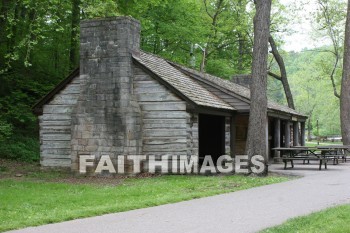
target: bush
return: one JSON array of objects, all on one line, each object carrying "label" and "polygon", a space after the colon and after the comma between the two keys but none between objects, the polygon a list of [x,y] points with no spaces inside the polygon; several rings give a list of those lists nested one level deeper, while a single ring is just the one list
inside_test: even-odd
[{"label": "bush", "polygon": [[12,125],[3,120],[0,119],[0,142],[1,142],[9,138],[12,134]]},{"label": "bush", "polygon": [[39,161],[40,157],[40,152],[39,141],[37,137],[23,135],[19,133],[18,133],[11,135],[13,136],[9,138],[0,142],[0,158],[3,158],[16,160],[30,162],[34,162]]}]

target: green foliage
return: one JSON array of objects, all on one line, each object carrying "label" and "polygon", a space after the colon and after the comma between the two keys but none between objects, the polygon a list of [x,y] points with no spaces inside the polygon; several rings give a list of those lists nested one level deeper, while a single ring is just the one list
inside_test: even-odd
[{"label": "green foliage", "polygon": [[343,39],[345,20],[346,18],[347,2],[342,0],[318,0],[318,9],[313,17],[316,19],[316,24],[318,27],[318,33],[323,36],[328,37],[335,37],[331,40],[336,40],[340,43],[336,46],[341,47],[342,45],[341,40]]},{"label": "green foliage", "polygon": [[214,59],[210,59],[207,63],[206,71],[209,73],[211,73],[223,78],[228,79],[230,79],[231,78],[233,74],[238,74],[242,71],[235,68],[232,64],[228,63],[225,62],[225,59],[216,58]]},{"label": "green foliage", "polygon": [[[37,119],[31,112],[31,107],[73,69],[78,66],[78,59],[71,54],[79,54],[79,47],[78,26],[80,20],[87,18],[103,17],[121,15],[129,15],[141,21],[142,29],[141,48],[176,62],[189,65],[191,59],[196,57],[195,68],[199,68],[204,53],[200,48],[193,49],[195,44],[201,45],[206,51],[205,62],[207,72],[225,78],[230,78],[233,74],[249,73],[251,64],[254,4],[249,0],[151,0],[147,1],[139,0],[58,0],[36,1],[26,0],[22,1],[0,1],[0,108],[0,141],[10,137],[12,131],[37,132]],[[272,27],[274,31],[283,31],[283,26],[288,20],[283,13],[288,11],[276,0],[274,6],[272,21]],[[277,99],[282,100],[283,92],[271,92]],[[32,155],[19,155],[20,158],[36,158]],[[308,108],[301,103],[305,100],[299,99],[300,109]],[[14,157],[15,153],[6,153],[6,157]],[[329,71],[326,65],[322,65],[325,73]],[[274,82],[274,89],[278,89],[278,84]],[[328,63],[326,59],[319,62]]]},{"label": "green foliage", "polygon": [[12,134],[12,125],[3,120],[0,119],[0,143],[9,138]]},{"label": "green foliage", "polygon": [[[306,50],[298,53],[292,52],[283,54],[285,60],[288,77],[297,110],[309,116],[311,120],[311,129],[314,136],[340,135],[339,101],[339,99],[334,96],[331,82],[328,71],[329,64],[332,59],[332,54],[326,52],[329,48],[325,47],[318,50],[310,51]],[[269,82],[270,98],[280,103],[285,103],[285,98],[282,86],[280,82],[270,78]],[[317,119],[319,123],[319,129],[317,132]],[[337,85],[341,84],[337,80]],[[277,69],[274,65],[273,69]],[[341,72],[339,69],[337,72]]]},{"label": "green foliage", "polygon": [[157,0],[144,1],[138,0],[61,0],[33,1],[26,0],[22,1],[0,1],[0,100],[1,138],[9,137],[11,130],[37,131],[36,117],[31,113],[31,107],[61,80],[74,68],[78,66],[78,59],[71,56],[78,53],[79,46],[78,31],[79,20],[87,18],[102,17],[121,15],[129,15],[141,21],[142,29],[141,49],[145,50],[162,56],[176,62],[188,65],[191,58],[191,51],[196,58],[196,68],[199,68],[203,52],[199,50],[190,51],[194,44],[206,45],[207,52],[206,57],[207,71],[214,74],[228,78],[233,74],[249,72],[250,66],[252,23],[252,8],[248,8],[249,0],[234,1],[230,0],[169,0],[165,1]]},{"label": "green foliage", "polygon": [[56,79],[47,80],[45,76],[41,76],[38,74],[33,77],[30,71],[26,74],[27,75],[15,72],[14,73],[0,76],[0,79],[3,85],[0,88],[0,110],[1,118],[5,121],[12,125],[17,129],[26,130],[31,131],[37,128],[36,124],[37,122],[36,117],[32,114],[31,107],[46,93],[54,86],[47,81],[53,82]]},{"label": "green foliage", "polygon": [[10,137],[2,141],[0,141],[0,158],[4,158],[17,160],[31,162],[35,161],[39,161],[39,143],[36,137],[31,136],[33,135],[28,135],[24,136],[24,135],[17,132]]},{"label": "green foliage", "polygon": [[94,0],[84,0],[86,1],[82,1],[82,6],[83,10],[84,18],[89,18],[104,17],[117,16],[119,15],[118,8],[116,2],[117,1],[111,0],[98,1]]}]

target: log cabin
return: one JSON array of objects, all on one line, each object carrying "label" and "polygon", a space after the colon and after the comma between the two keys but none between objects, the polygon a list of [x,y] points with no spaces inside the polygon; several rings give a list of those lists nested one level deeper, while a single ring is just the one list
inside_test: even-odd
[{"label": "log cabin", "polygon": [[[244,154],[248,125],[250,102],[250,90],[245,86],[171,62],[158,56],[140,50],[140,22],[130,17],[114,17],[81,21],[80,46],[80,66],[35,105],[32,109],[39,118],[40,132],[40,148],[41,166],[46,167],[66,167],[74,171],[78,170],[80,155],[92,154],[97,156],[106,155],[114,156],[121,155],[160,155],[171,154],[203,157],[208,154],[217,157],[224,154],[235,155]],[[267,138],[266,147],[270,160],[279,160],[279,154],[271,151],[272,147],[295,145],[303,145],[305,140],[305,124],[306,116],[288,107],[269,101],[265,125]]]}]

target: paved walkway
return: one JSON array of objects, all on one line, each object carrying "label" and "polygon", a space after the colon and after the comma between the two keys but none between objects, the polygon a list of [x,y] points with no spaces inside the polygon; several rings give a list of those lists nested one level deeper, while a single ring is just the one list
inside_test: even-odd
[{"label": "paved walkway", "polygon": [[81,233],[109,232],[126,233],[145,233],[149,232],[156,233],[163,233],[218,232],[222,233],[227,232],[255,232],[274,225],[280,224],[290,218],[306,214],[339,204],[350,203],[350,162],[346,164],[340,164],[336,166],[330,165],[328,170],[318,171],[316,164],[313,170],[305,169],[305,165],[298,165],[292,170],[284,171],[281,164],[271,166],[270,170],[300,175],[305,175],[305,177],[287,182],[265,186],[237,192],[155,207],[83,219],[29,228],[12,232],[25,233],[48,233]]}]

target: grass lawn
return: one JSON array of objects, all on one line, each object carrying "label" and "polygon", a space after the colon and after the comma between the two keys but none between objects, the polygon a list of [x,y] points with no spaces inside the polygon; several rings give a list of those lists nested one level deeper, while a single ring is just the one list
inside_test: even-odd
[{"label": "grass lawn", "polygon": [[350,231],[350,204],[341,206],[330,208],[323,211],[314,213],[310,215],[296,218],[289,220],[285,223],[279,226],[274,227],[263,231],[260,233],[287,233],[291,232],[306,233],[341,233]]},{"label": "grass lawn", "polygon": [[241,190],[263,185],[286,181],[291,178],[278,176],[258,177],[250,177],[237,175],[231,176],[210,176],[180,175],[154,176],[143,178],[94,178],[74,177],[68,173],[50,172],[40,170],[39,166],[23,163],[16,163],[0,159],[0,231],[15,229],[91,216],[124,211],[186,200]]},{"label": "grass lawn", "polygon": [[[328,141],[330,142],[321,142],[320,141],[319,146],[334,145],[343,145],[342,142],[334,142]],[[306,141],[305,145],[306,143],[306,146],[314,147],[312,146],[318,146],[318,145],[317,141]]]}]

